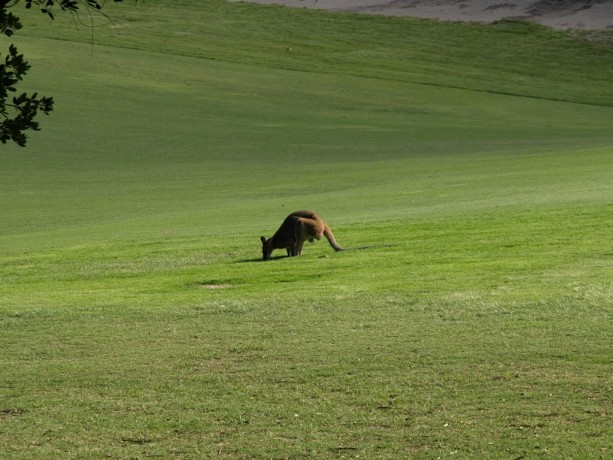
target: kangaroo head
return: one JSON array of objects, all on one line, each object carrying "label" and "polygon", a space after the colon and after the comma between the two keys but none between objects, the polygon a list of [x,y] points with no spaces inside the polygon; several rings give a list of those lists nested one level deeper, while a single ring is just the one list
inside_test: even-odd
[{"label": "kangaroo head", "polygon": [[261,236],[262,248],[263,260],[269,260],[272,252],[273,251],[272,242],[272,238],[267,240],[264,236]]}]

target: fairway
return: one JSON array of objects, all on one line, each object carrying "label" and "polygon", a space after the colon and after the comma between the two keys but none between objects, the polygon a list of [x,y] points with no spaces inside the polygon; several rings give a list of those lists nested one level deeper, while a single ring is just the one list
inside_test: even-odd
[{"label": "fairway", "polygon": [[[14,40],[33,66],[23,88],[55,97],[55,110],[31,136],[27,148],[0,144],[0,457],[7,458],[606,458],[612,456],[613,332],[613,49],[610,32],[561,32],[512,20],[486,25],[340,14],[241,3],[149,0],[105,7],[114,23],[99,22],[93,34],[64,16],[51,23],[36,12],[23,13],[24,28]],[[310,208],[321,215],[346,251],[336,253],[325,240],[304,246],[303,257],[286,258],[281,250],[263,263],[259,235],[270,237],[291,211]]]}]

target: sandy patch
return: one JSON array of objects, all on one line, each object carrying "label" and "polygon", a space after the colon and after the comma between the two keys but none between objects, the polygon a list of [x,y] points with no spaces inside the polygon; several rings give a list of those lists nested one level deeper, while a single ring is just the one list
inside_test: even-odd
[{"label": "sandy patch", "polygon": [[604,29],[613,30],[613,0],[501,0],[497,1],[487,0],[248,0],[255,3],[280,4],[287,6],[334,11],[343,11],[394,16],[408,16],[453,21],[493,22],[503,19],[519,18],[540,23],[558,29],[576,28],[581,29]]},{"label": "sandy patch", "polygon": [[235,286],[231,284],[213,284],[201,283],[197,285],[202,289],[212,290],[221,289],[229,289]]}]

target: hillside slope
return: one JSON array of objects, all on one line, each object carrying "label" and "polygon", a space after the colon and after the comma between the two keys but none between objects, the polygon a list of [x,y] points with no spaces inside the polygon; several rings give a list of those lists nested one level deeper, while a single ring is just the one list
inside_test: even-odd
[{"label": "hillside slope", "polygon": [[613,47],[605,34],[591,37],[575,33],[560,32],[525,22],[504,21],[493,25],[468,23],[442,23],[419,19],[363,16],[240,3],[232,4],[222,0],[169,2],[154,0],[136,4],[107,5],[107,12],[113,19],[112,24],[102,20],[91,33],[65,16],[50,24],[36,12],[29,12],[24,33],[35,36],[90,42],[95,53],[95,44],[105,44],[208,59],[236,62],[268,67],[370,77],[399,81],[602,105],[613,105]]}]

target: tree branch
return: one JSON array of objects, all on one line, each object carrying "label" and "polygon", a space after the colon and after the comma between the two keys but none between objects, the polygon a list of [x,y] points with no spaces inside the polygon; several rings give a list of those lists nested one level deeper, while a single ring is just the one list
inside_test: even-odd
[{"label": "tree branch", "polygon": [[[17,48],[11,43],[3,64],[0,64],[0,120],[0,142],[4,144],[11,140],[21,147],[26,146],[27,138],[25,132],[29,130],[37,131],[40,129],[39,124],[35,119],[40,112],[47,115],[53,110],[53,99],[49,97],[39,96],[36,92],[31,95],[24,93],[18,96],[13,97],[11,101],[7,101],[10,93],[16,93],[16,86],[24,77],[30,68],[29,64],[22,55],[17,53]],[[38,8],[43,13],[54,19],[54,12],[58,9],[63,12],[69,12],[78,16],[78,10],[86,10],[90,15],[94,9],[98,13],[107,0],[24,0],[25,9]],[[10,37],[18,30],[22,28],[19,18],[7,9],[17,7],[21,0],[0,0],[0,34]],[[124,0],[112,0],[117,3]]]}]

